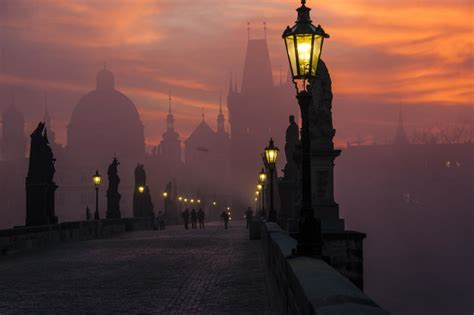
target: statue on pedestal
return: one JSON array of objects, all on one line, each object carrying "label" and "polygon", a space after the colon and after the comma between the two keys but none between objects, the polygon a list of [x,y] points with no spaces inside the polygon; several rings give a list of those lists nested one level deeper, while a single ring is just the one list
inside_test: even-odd
[{"label": "statue on pedestal", "polygon": [[115,157],[112,162],[108,168],[108,179],[109,185],[107,191],[107,207],[106,218],[110,219],[113,218],[121,218],[120,205],[121,196],[119,192],[118,193],[118,188],[120,181],[118,174],[118,165],[121,165]]},{"label": "statue on pedestal", "polygon": [[146,174],[143,164],[138,164],[135,170],[135,186],[133,198],[133,209],[134,217],[154,217],[154,206],[152,202],[149,188],[146,184]]},{"label": "statue on pedestal", "polygon": [[58,187],[54,181],[55,165],[54,167],[55,160],[49,144],[44,122],[40,122],[35,130],[31,135],[30,155],[28,173],[26,179],[26,190],[27,206],[26,225],[39,225],[56,224],[58,220],[55,214],[55,192]]},{"label": "statue on pedestal", "polygon": [[296,180],[297,165],[295,159],[295,152],[298,145],[300,141],[299,138],[299,128],[295,120],[295,118],[292,114],[289,118],[290,124],[286,131],[286,139],[285,148],[286,164],[284,170],[284,179],[289,180]]}]

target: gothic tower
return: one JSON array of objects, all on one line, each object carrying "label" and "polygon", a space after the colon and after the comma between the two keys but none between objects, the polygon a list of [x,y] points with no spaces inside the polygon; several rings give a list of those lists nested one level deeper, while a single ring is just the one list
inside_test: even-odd
[{"label": "gothic tower", "polygon": [[163,133],[161,142],[158,148],[158,153],[165,161],[177,163],[181,162],[181,142],[179,138],[179,134],[175,131],[174,124],[174,115],[172,114],[171,99],[171,95],[169,98],[169,109],[166,121],[167,123],[167,130]]},{"label": "gothic tower", "polygon": [[[266,38],[262,39],[248,39],[241,88],[239,92],[231,77],[227,98],[227,102],[229,113],[229,121],[231,128],[231,169],[233,182],[232,202],[234,209],[246,209],[248,205],[252,204],[256,173],[261,169],[262,165],[261,153],[271,137],[273,137],[277,146],[284,146],[286,125],[289,114],[298,117],[298,107],[294,95],[294,91],[289,84],[274,85],[272,70]],[[281,159],[277,164],[284,165],[285,161]]]}]

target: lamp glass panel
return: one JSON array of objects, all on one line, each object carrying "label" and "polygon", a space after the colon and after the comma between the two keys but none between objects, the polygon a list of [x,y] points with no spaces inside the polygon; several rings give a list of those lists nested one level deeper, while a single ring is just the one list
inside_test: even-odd
[{"label": "lamp glass panel", "polygon": [[311,68],[311,74],[312,76],[316,76],[317,67],[319,62],[321,52],[324,39],[322,36],[316,35],[314,37],[313,52],[313,56],[312,58],[313,62]]},{"label": "lamp glass panel", "polygon": [[293,76],[294,77],[298,75],[297,65],[296,60],[296,53],[295,40],[293,35],[290,35],[285,38],[286,47],[288,56],[289,57],[290,65]]},{"label": "lamp glass panel", "polygon": [[312,41],[313,35],[309,34],[300,34],[296,36],[296,42],[298,57],[299,75],[305,77],[309,74],[310,70],[311,61],[312,55],[311,53],[312,49]]},{"label": "lamp glass panel", "polygon": [[268,163],[273,164],[275,163],[277,158],[278,152],[276,149],[267,149],[265,153],[266,154],[266,158]]},{"label": "lamp glass panel", "polygon": [[93,176],[93,183],[98,186],[99,184],[100,186],[101,180],[101,176]]}]

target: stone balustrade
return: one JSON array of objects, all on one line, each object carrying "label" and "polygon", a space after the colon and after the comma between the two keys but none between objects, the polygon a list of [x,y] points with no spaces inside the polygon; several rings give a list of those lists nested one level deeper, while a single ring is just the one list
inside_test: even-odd
[{"label": "stone balustrade", "polygon": [[319,259],[301,256],[292,256],[292,252],[296,247],[296,240],[290,236],[275,223],[261,223],[261,237],[266,265],[268,269],[272,292],[275,296],[274,300],[278,303],[277,308],[284,314],[306,314],[333,315],[353,314],[384,315],[390,314],[381,308],[349,280],[324,261]]},{"label": "stone balustrade", "polygon": [[0,256],[6,255],[28,250],[45,248],[59,243],[104,238],[108,237],[114,234],[128,231],[141,230],[149,230],[154,228],[154,220],[151,218],[123,218],[121,219],[108,219],[88,221],[66,222],[53,225],[21,227],[17,227],[12,229],[0,230]]}]

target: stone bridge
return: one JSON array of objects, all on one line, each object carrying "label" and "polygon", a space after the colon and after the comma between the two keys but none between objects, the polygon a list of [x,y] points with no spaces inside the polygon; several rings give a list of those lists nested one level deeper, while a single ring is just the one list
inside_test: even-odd
[{"label": "stone bridge", "polygon": [[[0,314],[51,313],[89,313],[234,314],[344,314],[356,310],[361,314],[386,314],[349,281],[323,262],[315,259],[287,259],[285,251],[290,250],[292,240],[276,227],[267,228],[262,222],[262,240],[251,241],[244,223],[232,221],[228,230],[218,223],[208,224],[205,230],[186,230],[180,226],[171,226],[162,231],[131,228],[130,222],[122,232],[119,225],[113,225],[117,233],[110,233],[104,237],[107,224],[93,221],[68,225],[45,232],[42,228],[26,234],[16,229],[0,231],[0,247],[4,255],[0,255]],[[27,250],[29,245],[46,236],[49,241],[41,241],[48,248]],[[89,240],[83,241],[68,241],[77,237]]]}]

